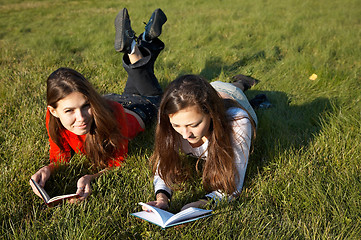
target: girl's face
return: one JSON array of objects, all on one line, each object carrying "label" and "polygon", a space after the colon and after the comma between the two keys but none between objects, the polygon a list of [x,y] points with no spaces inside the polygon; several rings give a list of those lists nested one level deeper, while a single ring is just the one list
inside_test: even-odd
[{"label": "girl's face", "polygon": [[209,115],[204,114],[200,112],[197,106],[192,106],[181,110],[173,114],[168,115],[171,124],[175,131],[179,133],[185,139],[194,147],[198,147],[202,145],[206,140],[210,133],[210,125],[211,119]]},{"label": "girl's face", "polygon": [[57,107],[55,108],[48,106],[50,112],[54,117],[58,118],[64,127],[71,132],[77,135],[82,135],[87,134],[90,130],[93,121],[93,117],[89,101],[87,99],[82,93],[78,92],[74,92],[57,102]]}]

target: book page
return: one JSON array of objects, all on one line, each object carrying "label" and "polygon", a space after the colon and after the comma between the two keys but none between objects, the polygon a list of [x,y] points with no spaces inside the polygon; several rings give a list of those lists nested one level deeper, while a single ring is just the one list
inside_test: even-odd
[{"label": "book page", "polygon": [[47,202],[50,203],[60,200],[64,200],[69,198],[76,197],[79,195],[75,193],[74,194],[70,194],[58,196],[52,198]]},{"label": "book page", "polygon": [[212,210],[206,210],[198,208],[190,207],[176,214],[172,217],[168,219],[168,220],[165,224],[165,226],[172,225],[170,224],[181,222],[185,220],[192,219],[203,215],[208,214],[212,212]]},{"label": "book page", "polygon": [[158,220],[161,224],[163,228],[164,226],[166,221],[174,215],[174,214],[171,213],[161,209],[148,205],[144,203],[140,202],[139,204],[143,206],[144,206],[152,211],[152,213],[158,217]]},{"label": "book page", "polygon": [[212,213],[208,213],[210,214],[207,214],[197,217],[189,219],[184,220],[179,222],[178,221],[174,223],[170,224],[167,224],[164,228],[172,227],[174,226],[183,224],[191,222],[198,220],[202,218],[204,218],[208,217],[212,215]]},{"label": "book page", "polygon": [[136,217],[140,218],[149,222],[157,225],[163,228],[164,228],[160,218],[158,218],[154,212],[150,212],[143,211],[139,212],[133,213],[130,214]]}]

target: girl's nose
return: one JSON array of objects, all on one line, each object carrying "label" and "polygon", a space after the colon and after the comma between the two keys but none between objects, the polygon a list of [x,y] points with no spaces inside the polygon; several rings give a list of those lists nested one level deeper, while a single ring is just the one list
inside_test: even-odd
[{"label": "girl's nose", "polygon": [[191,133],[187,127],[185,127],[182,131],[182,136],[184,139],[188,139],[191,135]]},{"label": "girl's nose", "polygon": [[79,121],[79,122],[84,120],[85,119],[85,115],[86,113],[80,110],[78,112],[77,110],[76,116],[76,120]]}]

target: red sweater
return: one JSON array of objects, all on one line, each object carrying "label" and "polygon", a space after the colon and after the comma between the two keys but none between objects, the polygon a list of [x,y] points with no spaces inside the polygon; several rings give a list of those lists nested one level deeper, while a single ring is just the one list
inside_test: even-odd
[{"label": "red sweater", "polygon": [[[116,102],[112,101],[108,101],[111,107],[120,126],[122,126],[121,133],[123,136],[127,138],[122,141],[123,148],[118,150],[115,154],[114,158],[108,160],[108,166],[111,167],[116,166],[120,166],[123,161],[127,155],[128,147],[128,139],[131,139],[144,130],[140,125],[136,118],[130,114],[126,113],[125,112],[122,105]],[[54,163],[57,162],[68,162],[71,157],[71,149],[78,153],[86,154],[84,148],[84,142],[87,134],[81,135],[77,135],[73,133],[66,129],[61,131],[62,142],[63,152],[53,141],[50,136],[48,127],[50,114],[48,109],[46,116],[46,127],[48,131],[50,147],[50,162]]]}]

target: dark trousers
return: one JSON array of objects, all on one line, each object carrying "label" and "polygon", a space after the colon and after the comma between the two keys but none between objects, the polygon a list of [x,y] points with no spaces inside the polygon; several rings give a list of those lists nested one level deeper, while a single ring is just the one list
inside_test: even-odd
[{"label": "dark trousers", "polygon": [[128,109],[138,114],[142,119],[147,127],[153,123],[156,118],[161,98],[163,92],[157,79],[154,73],[154,64],[159,54],[164,48],[164,44],[160,39],[155,39],[150,43],[141,40],[139,46],[138,44],[139,49],[143,55],[143,58],[131,65],[128,55],[124,53],[123,60],[123,66],[128,74],[127,82],[122,95],[112,93],[104,96],[106,98],[118,102]]},{"label": "dark trousers", "polygon": [[154,73],[154,64],[159,54],[164,48],[164,44],[160,39],[155,39],[150,43],[141,40],[139,46],[138,44],[139,49],[143,55],[143,58],[132,65],[127,54],[123,55],[123,68],[128,72],[128,77],[126,85],[123,94],[135,94],[145,96],[157,96],[162,94],[162,90],[156,77]]}]

